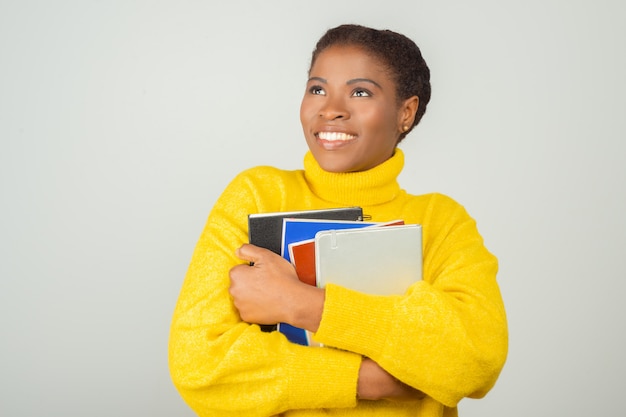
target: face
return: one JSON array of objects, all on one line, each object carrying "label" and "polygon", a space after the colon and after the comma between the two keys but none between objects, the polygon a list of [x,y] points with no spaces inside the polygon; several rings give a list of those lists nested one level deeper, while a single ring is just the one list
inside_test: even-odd
[{"label": "face", "polygon": [[417,96],[398,104],[396,96],[396,86],[379,60],[371,56],[363,49],[352,46],[333,46],[320,53],[311,69],[306,91],[301,106],[300,117],[307,143],[314,157],[324,170],[332,172],[351,172],[368,170],[380,164],[392,156],[403,128],[412,124],[417,106]]}]

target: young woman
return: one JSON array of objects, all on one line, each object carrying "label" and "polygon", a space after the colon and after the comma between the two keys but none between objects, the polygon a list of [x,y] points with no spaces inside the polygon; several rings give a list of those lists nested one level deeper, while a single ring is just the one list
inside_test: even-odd
[{"label": "young woman", "polygon": [[[494,385],[507,355],[507,330],[505,312],[496,280],[497,260],[485,247],[474,222],[461,205],[441,194],[410,195],[396,182],[405,160],[397,145],[421,119],[430,97],[429,71],[416,44],[401,34],[353,25],[343,25],[328,31],[319,41],[313,54],[306,90],[301,107],[301,122],[310,152],[304,156],[304,170],[286,171],[269,167],[256,167],[239,174],[228,186],[212,210],[196,248],[173,317],[170,342],[171,377],[185,400],[201,416],[455,416],[458,402],[465,397],[482,397]],[[247,215],[253,213],[358,206],[374,221],[402,220],[423,226],[423,278],[401,296],[371,296],[330,284],[323,289],[301,283],[290,263],[266,249],[247,244]],[[258,324],[267,324],[284,322],[315,332],[315,338],[325,347],[307,347],[291,343],[279,332],[262,332]]]}]

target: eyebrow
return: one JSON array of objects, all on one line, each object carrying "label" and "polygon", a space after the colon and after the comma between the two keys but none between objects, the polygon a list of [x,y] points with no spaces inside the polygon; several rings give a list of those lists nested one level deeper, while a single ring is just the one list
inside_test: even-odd
[{"label": "eyebrow", "polygon": [[[365,82],[370,83],[376,86],[380,89],[382,90],[382,86],[380,84],[373,80],[365,78],[356,78],[347,81],[346,84],[349,85],[361,82]],[[312,77],[308,80],[310,81],[318,81],[322,83],[327,84],[327,80],[323,78],[319,77]]]}]

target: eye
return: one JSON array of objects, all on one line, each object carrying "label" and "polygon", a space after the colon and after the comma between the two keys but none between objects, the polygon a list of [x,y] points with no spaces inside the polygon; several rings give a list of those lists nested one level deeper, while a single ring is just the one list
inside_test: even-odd
[{"label": "eye", "polygon": [[315,85],[309,88],[309,93],[313,95],[325,95],[325,92],[321,86]]},{"label": "eye", "polygon": [[353,97],[368,97],[372,96],[371,92],[365,89],[359,88],[360,89],[355,89],[352,94]]}]

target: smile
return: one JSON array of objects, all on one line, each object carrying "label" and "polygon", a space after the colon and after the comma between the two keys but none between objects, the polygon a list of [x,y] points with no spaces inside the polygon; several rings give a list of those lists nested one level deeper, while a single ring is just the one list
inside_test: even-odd
[{"label": "smile", "polygon": [[319,139],[327,141],[348,141],[356,138],[356,136],[354,135],[349,134],[340,132],[320,132],[316,135]]}]

